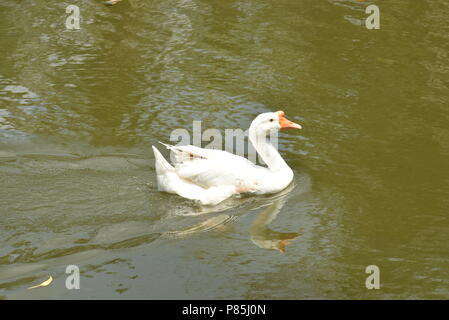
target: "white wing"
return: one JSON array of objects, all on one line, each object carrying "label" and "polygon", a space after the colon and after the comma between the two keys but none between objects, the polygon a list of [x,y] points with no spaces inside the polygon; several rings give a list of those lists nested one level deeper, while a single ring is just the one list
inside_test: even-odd
[{"label": "white wing", "polygon": [[182,146],[174,146],[164,145],[173,152],[175,156],[174,163],[176,172],[179,176],[205,188],[227,185],[233,185],[244,188],[252,186],[256,183],[255,178],[261,170],[266,170],[265,168],[257,166],[250,161],[243,157],[238,156],[225,151],[200,148],[192,145]]}]

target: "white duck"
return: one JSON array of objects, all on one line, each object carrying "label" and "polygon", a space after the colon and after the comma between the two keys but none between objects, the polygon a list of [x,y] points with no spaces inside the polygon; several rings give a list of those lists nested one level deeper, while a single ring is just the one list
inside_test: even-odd
[{"label": "white duck", "polygon": [[252,122],[249,129],[249,139],[256,150],[268,167],[257,166],[247,159],[225,151],[200,148],[192,145],[182,146],[176,146],[164,145],[174,153],[174,166],[168,163],[156,147],[152,146],[155,157],[155,165],[159,190],[180,195],[185,198],[199,201],[205,205],[215,205],[235,194],[244,193],[264,194],[277,192],[287,187],[293,179],[293,172],[272,144],[266,140],[270,130],[277,130],[287,128],[294,128],[301,129],[300,125],[286,119],[283,111],[265,113],[258,115]]}]

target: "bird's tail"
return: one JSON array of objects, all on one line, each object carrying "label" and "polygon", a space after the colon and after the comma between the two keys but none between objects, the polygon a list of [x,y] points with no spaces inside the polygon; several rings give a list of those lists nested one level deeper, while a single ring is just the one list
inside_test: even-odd
[{"label": "bird's tail", "polygon": [[174,167],[168,162],[166,160],[155,146],[152,146],[155,158],[155,163],[156,173],[159,175],[166,173],[164,172],[173,171],[174,169]]}]

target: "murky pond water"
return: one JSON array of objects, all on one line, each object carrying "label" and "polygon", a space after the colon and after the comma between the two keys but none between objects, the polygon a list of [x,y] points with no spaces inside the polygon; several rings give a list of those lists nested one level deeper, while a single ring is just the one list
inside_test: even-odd
[{"label": "murky pond water", "polygon": [[[127,0],[110,8],[95,0],[76,1],[81,13],[81,30],[65,30],[67,1],[26,1],[2,0],[0,10],[0,298],[158,298],[380,299],[449,298],[449,3],[444,0],[403,0],[366,2],[351,0],[210,1],[202,0],[145,1]],[[202,120],[202,129],[246,129],[257,114],[282,109],[290,119],[303,124],[303,131],[280,133],[279,150],[296,174],[293,185],[278,195],[234,198],[214,207],[204,207],[178,197],[157,191],[151,145],[159,141],[169,142],[170,134],[176,128],[192,129],[193,120]],[[367,4],[377,4],[381,11],[381,30],[368,30],[363,26]],[[76,264],[81,272],[81,290],[66,290],[66,266]],[[367,265],[380,267],[380,290],[366,290]],[[55,279],[50,286],[26,290],[51,276]]]}]

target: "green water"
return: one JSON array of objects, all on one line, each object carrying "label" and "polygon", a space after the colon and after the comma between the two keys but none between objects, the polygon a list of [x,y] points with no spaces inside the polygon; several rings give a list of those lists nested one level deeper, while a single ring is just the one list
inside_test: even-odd
[{"label": "green water", "polygon": [[[399,0],[362,2],[349,0],[210,1],[203,0],[153,1],[127,0],[110,8],[95,0],[65,1],[0,1],[0,299],[77,298],[308,299],[449,299],[449,3],[445,0]],[[202,129],[246,129],[256,114],[284,109],[288,118],[301,124],[304,130],[280,134],[279,150],[295,173],[294,185],[278,195],[231,199],[211,209],[156,190],[152,146],[157,140],[168,142],[174,128],[192,129],[193,120],[202,120]],[[364,26],[366,5],[375,3],[381,10],[381,29],[368,31]],[[65,30],[66,6],[77,3],[81,14],[81,30]],[[81,270],[80,290],[65,289],[65,268],[73,263]],[[367,265],[379,266],[381,289],[369,291],[365,286]],[[55,279],[48,287],[26,290],[51,276]]]}]

